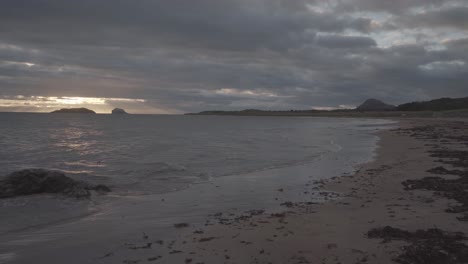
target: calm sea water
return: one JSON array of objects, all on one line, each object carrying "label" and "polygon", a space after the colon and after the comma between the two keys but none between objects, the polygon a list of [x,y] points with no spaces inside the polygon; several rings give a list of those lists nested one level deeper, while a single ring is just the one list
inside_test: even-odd
[{"label": "calm sea water", "polygon": [[[22,197],[0,202],[0,263],[35,263],[38,259],[45,263],[95,263],[98,258],[104,263],[121,263],[126,259],[137,258],[140,251],[128,250],[126,243],[140,239],[142,233],[166,241],[177,239],[178,234],[173,227],[173,223],[188,222],[195,228],[204,228],[207,216],[220,212],[238,215],[249,209],[264,209],[268,212],[285,210],[280,204],[287,201],[297,202],[325,200],[320,189],[314,189],[313,181],[353,172],[357,165],[373,159],[378,139],[372,132],[392,125],[390,121],[371,119],[321,118],[305,117],[253,117],[128,115],[124,116],[63,114],[25,114],[1,113],[0,118],[0,176],[24,168],[42,168],[62,170],[72,177],[109,185],[114,190],[108,195],[94,196],[91,202],[69,199],[56,199],[50,196]],[[112,258],[101,259],[109,250],[116,253]]]},{"label": "calm sea water", "polygon": [[371,159],[376,138],[369,133],[389,122],[384,120],[296,117],[256,117],[210,116],[106,115],[0,113],[0,175],[4,175],[13,171],[26,168],[42,168],[62,170],[75,177],[108,184],[122,194],[129,193],[158,193],[181,189],[192,183],[208,181],[214,178],[230,175],[241,175],[253,172],[313,163],[321,159],[342,159],[342,164],[334,164],[343,167]]}]

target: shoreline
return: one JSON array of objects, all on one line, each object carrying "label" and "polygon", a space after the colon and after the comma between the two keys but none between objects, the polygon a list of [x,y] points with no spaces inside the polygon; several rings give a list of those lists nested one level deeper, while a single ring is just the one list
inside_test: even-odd
[{"label": "shoreline", "polygon": [[[457,203],[453,200],[436,194],[429,190],[406,190],[401,182],[437,176],[426,171],[439,166],[449,167],[428,154],[436,148],[452,148],[465,151],[468,143],[455,139],[451,141],[429,136],[421,140],[414,131],[426,126],[432,126],[447,132],[451,135],[455,132],[462,137],[468,130],[468,121],[423,119],[418,120],[400,120],[399,128],[378,132],[380,138],[376,159],[369,163],[361,165],[359,170],[352,176],[335,177],[327,181],[318,182],[325,190],[340,193],[340,197],[321,204],[305,201],[301,203],[283,203],[284,211],[268,215],[262,210],[247,212],[242,215],[230,215],[224,212],[212,217],[205,227],[180,231],[179,239],[156,249],[151,257],[146,258],[130,257],[126,258],[127,263],[138,263],[153,260],[157,263],[225,263],[396,263],[412,256],[407,251],[415,246],[431,250],[426,241],[413,240],[409,238],[393,239],[371,239],[369,231],[388,226],[410,233],[419,230],[430,230],[435,227],[444,232],[463,232],[466,228],[466,222],[458,220],[459,214],[446,212],[446,209]],[[459,243],[466,246],[466,242],[463,238]],[[449,252],[449,258],[458,253]],[[460,128],[452,132],[453,126]],[[446,263],[465,263],[456,261]]]},{"label": "shoreline", "polygon": [[[245,211],[260,208],[273,212],[282,210],[281,203],[288,201],[300,201],[315,198],[319,203],[322,199],[317,191],[304,193],[313,179],[327,178],[344,173],[350,174],[352,165],[364,162],[371,158],[370,152],[375,144],[376,137],[372,135],[376,129],[382,128],[379,121],[359,122],[363,126],[351,125],[352,130],[341,133],[344,137],[333,138],[340,144],[347,145],[344,149],[335,151],[336,146],[330,146],[330,151],[315,157],[312,162],[295,162],[285,166],[274,167],[214,178],[207,182],[193,184],[190,188],[185,188],[179,191],[139,195],[114,195],[110,193],[106,196],[96,196],[92,201],[82,200],[84,204],[91,202],[96,210],[90,216],[74,218],[81,212],[87,212],[86,207],[70,207],[70,218],[63,210],[66,203],[75,204],[73,200],[46,195],[42,195],[14,198],[8,201],[24,200],[26,206],[18,206],[15,215],[15,211],[7,211],[3,220],[7,225],[3,228],[8,230],[8,222],[13,228],[25,224],[28,228],[20,232],[6,232],[0,242],[0,251],[12,253],[9,261],[4,263],[25,263],[40,258],[49,263],[121,263],[131,256],[142,257],[155,252],[158,240],[163,240],[167,243],[177,240],[181,233],[190,230],[189,228],[175,228],[174,224],[185,222],[190,223],[190,228],[203,227],[208,216],[223,212],[239,216]],[[144,232],[150,239],[157,238],[157,240],[144,243],[154,243],[151,251],[144,247],[148,244],[141,245],[139,240]],[[55,210],[51,219],[47,219],[48,205]],[[100,258],[112,252],[113,257]],[[114,191],[119,190],[116,186],[110,185]],[[49,221],[56,217],[63,220]],[[209,226],[216,221],[209,220]],[[26,200],[36,201],[28,204]]]},{"label": "shoreline", "polygon": [[[379,138],[372,162],[356,165],[356,172],[307,183],[300,189],[276,188],[279,182],[270,183],[277,204],[278,210],[253,209],[248,211],[226,208],[202,218],[201,222],[179,222],[174,218],[161,219],[164,223],[150,222],[157,220],[153,214],[164,208],[175,210],[174,206],[184,207],[171,198],[171,194],[165,195],[137,197],[121,204],[131,211],[112,210],[81,219],[71,225],[55,226],[23,235],[32,239],[82,231],[101,226],[103,232],[118,232],[108,237],[113,242],[108,242],[97,234],[93,237],[91,233],[78,236],[73,235],[44,245],[33,245],[29,259],[41,257],[51,261],[53,249],[41,254],[42,249],[52,246],[59,250],[57,259],[69,258],[80,263],[122,263],[126,264],[149,263],[260,263],[394,263],[399,258],[409,258],[408,251],[416,246],[429,249],[433,240],[419,241],[412,232],[418,229],[429,230],[435,227],[444,232],[464,232],[467,222],[460,220],[468,214],[463,208],[458,208],[450,188],[438,195],[420,188],[435,185],[419,179],[426,177],[443,177],[448,182],[438,181],[437,188],[452,184],[451,180],[466,174],[468,165],[464,156],[468,146],[468,119],[400,119],[394,127],[375,132]],[[467,240],[458,237],[454,238],[451,233],[440,233],[438,239],[453,247],[447,250],[453,255],[452,248],[463,248]],[[20,263],[0,252],[0,263]],[[164,228],[170,233],[169,237],[158,236],[157,228]],[[324,201],[313,200],[309,194],[319,192]],[[464,262],[399,262],[404,263],[463,263]],[[296,196],[304,200],[289,201],[283,198]],[[216,190],[222,194],[224,189],[213,185],[211,190]],[[105,226],[108,220],[120,222],[111,226]],[[457,209],[457,213],[446,213],[447,209]],[[187,207],[196,215],[197,207]],[[444,247],[437,249],[439,253],[447,251]],[[142,226],[127,226],[141,222]],[[136,222],[131,217],[143,218]],[[391,227],[383,232],[382,227]],[[79,244],[90,243],[86,247]],[[392,236],[395,231],[399,236]]]}]

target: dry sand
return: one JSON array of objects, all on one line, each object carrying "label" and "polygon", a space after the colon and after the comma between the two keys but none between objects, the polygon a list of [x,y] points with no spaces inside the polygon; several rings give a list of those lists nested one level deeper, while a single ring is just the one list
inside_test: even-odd
[{"label": "dry sand", "polygon": [[[152,257],[126,259],[125,263],[298,263],[395,263],[395,258],[405,253],[405,247],[411,244],[408,240],[394,240],[383,244],[381,239],[369,239],[367,233],[370,229],[388,226],[410,231],[434,228],[452,232],[459,231],[468,233],[468,222],[457,220],[463,214],[447,213],[446,209],[458,203],[428,190],[405,190],[402,182],[409,179],[419,179],[430,176],[439,176],[426,171],[440,165],[449,169],[453,167],[430,156],[429,152],[437,149],[468,150],[468,123],[461,121],[434,120],[400,120],[400,129],[379,132],[380,139],[377,159],[372,163],[364,164],[354,176],[338,177],[323,183],[322,189],[339,193],[339,197],[330,197],[329,201],[322,204],[313,204],[306,202],[299,204],[284,204],[284,212],[273,215],[258,211],[247,212],[242,215],[230,215],[224,212],[212,217],[204,228],[195,230],[189,227],[181,229],[179,239],[175,241],[165,241],[152,247]],[[437,254],[447,255],[453,263],[468,263],[459,259],[468,256],[464,246],[462,256],[457,259],[455,255],[461,252],[447,252],[447,249],[435,248]],[[458,160],[466,163],[466,153],[462,153]],[[420,248],[425,242],[419,240],[413,243]],[[435,263],[444,263],[434,257],[428,256]],[[457,168],[466,172],[466,167]],[[455,176],[440,176],[448,179]]]}]

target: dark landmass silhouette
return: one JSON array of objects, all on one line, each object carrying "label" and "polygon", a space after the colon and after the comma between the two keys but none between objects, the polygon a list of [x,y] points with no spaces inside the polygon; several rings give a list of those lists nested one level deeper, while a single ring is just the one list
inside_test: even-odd
[{"label": "dark landmass silhouette", "polygon": [[86,108],[64,108],[62,109],[53,111],[50,113],[71,113],[88,114],[97,114],[94,111]]},{"label": "dark landmass silhouette", "polygon": [[112,110],[112,114],[118,114],[116,115],[121,114],[128,114],[124,109],[120,108],[115,108]]},{"label": "dark landmass silhouette", "polygon": [[442,111],[449,110],[464,109],[468,109],[468,96],[463,98],[442,98],[429,101],[421,102],[413,102],[400,105],[397,108],[397,110],[402,111]]},{"label": "dark landmass silhouette", "polygon": [[217,110],[211,111],[204,111],[197,113],[188,113],[185,115],[225,115],[248,116],[312,116],[335,117],[468,117],[468,97],[463,98],[444,98],[423,102],[414,102],[400,105],[396,107],[375,99],[371,99],[367,100],[357,108],[353,109],[319,110],[312,109],[308,110],[269,110],[249,109],[237,111],[221,111]]},{"label": "dark landmass silhouette", "polygon": [[361,111],[386,111],[393,110],[397,107],[396,106],[388,104],[376,99],[369,99],[367,100],[356,108],[356,110]]}]

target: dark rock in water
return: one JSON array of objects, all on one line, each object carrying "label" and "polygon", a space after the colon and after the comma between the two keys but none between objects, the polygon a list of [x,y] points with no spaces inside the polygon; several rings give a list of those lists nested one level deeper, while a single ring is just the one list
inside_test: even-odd
[{"label": "dark rock in water", "polygon": [[50,113],[74,113],[91,114],[97,114],[94,111],[86,108],[64,108],[62,109],[53,111]]},{"label": "dark rock in water", "polygon": [[115,108],[112,110],[112,114],[129,114],[123,109],[119,108]]},{"label": "dark rock in water", "polygon": [[99,185],[95,185],[92,189],[100,193],[112,192],[111,191],[111,190],[108,186],[100,184]]},{"label": "dark rock in water", "polygon": [[383,111],[394,110],[396,107],[392,105],[390,105],[376,99],[369,99],[367,100],[356,108],[356,110],[361,111]]},{"label": "dark rock in water", "polygon": [[102,193],[111,191],[107,186],[101,185],[94,186],[85,182],[75,180],[68,177],[63,173],[58,171],[53,171],[41,169],[27,169],[12,173],[0,179],[0,198],[4,198],[43,193],[55,193],[78,198],[86,198],[90,196],[90,189]]}]

